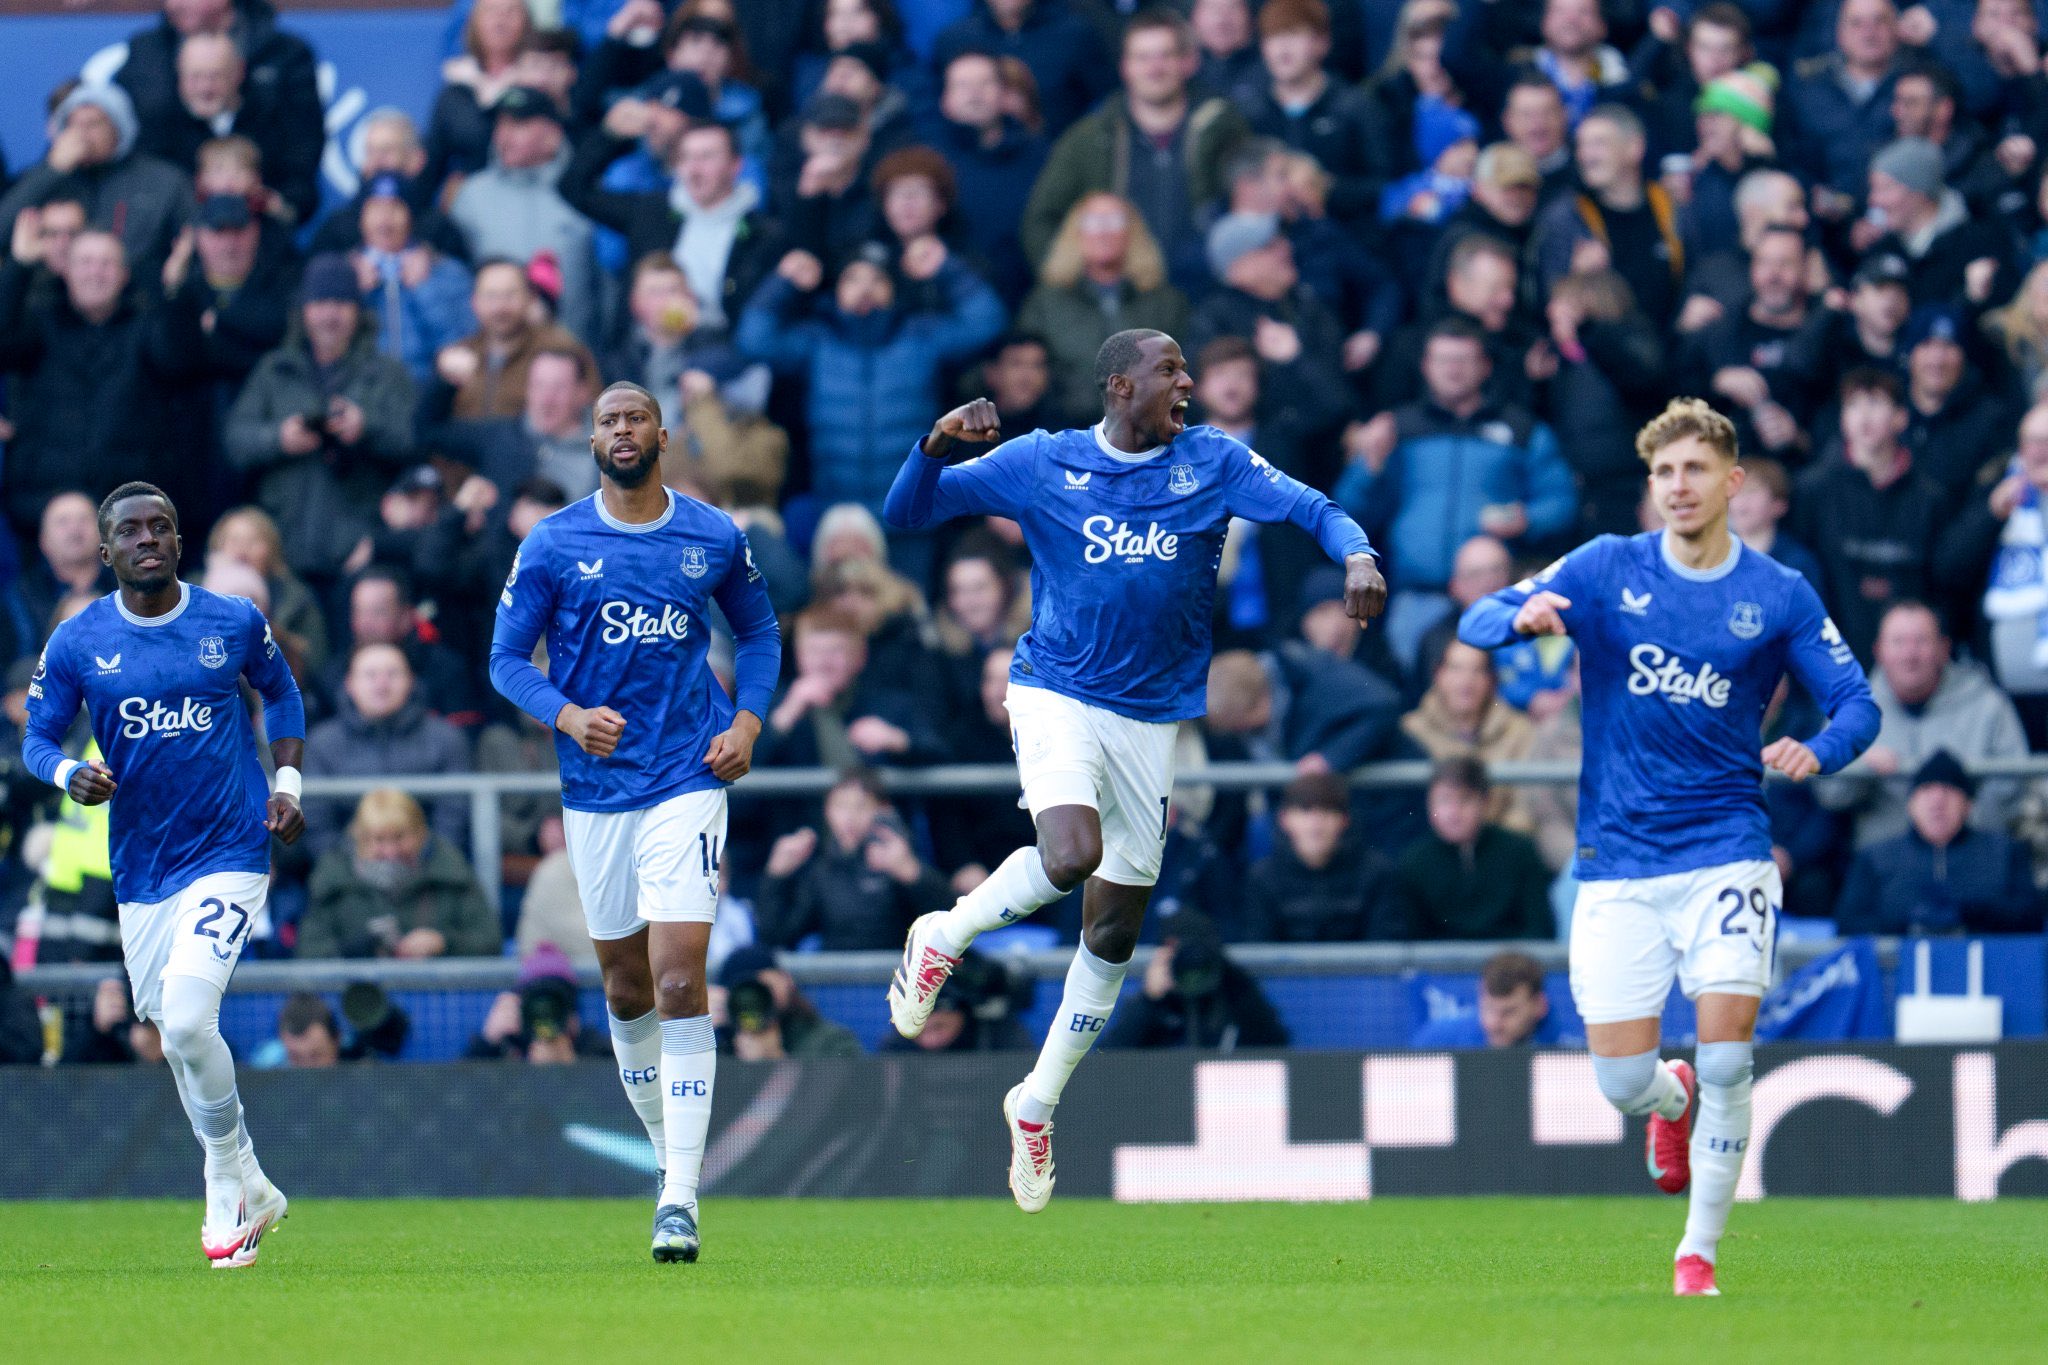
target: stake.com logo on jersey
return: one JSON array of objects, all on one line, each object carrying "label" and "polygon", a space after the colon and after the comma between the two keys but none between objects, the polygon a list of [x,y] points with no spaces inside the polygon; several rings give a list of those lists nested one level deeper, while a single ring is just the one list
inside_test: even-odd
[{"label": "stake.com logo on jersey", "polygon": [[1137,563],[1149,557],[1170,562],[1177,557],[1178,535],[1163,531],[1155,521],[1142,536],[1131,530],[1128,523],[1118,521],[1104,514],[1086,518],[1082,526],[1083,535],[1089,543],[1083,559],[1090,564],[1102,564],[1114,557],[1123,559],[1127,563]]},{"label": "stake.com logo on jersey", "polygon": [[118,708],[118,713],[123,722],[122,733],[128,739],[143,739],[152,733],[169,734],[189,731],[202,732],[210,730],[214,719],[213,708],[187,696],[178,711],[167,710],[161,701],[132,696],[122,700]]},{"label": "stake.com logo on jersey", "polygon": [[1695,673],[1682,660],[1653,643],[1644,642],[1630,649],[1631,675],[1627,683],[1630,694],[1641,696],[1660,694],[1675,704],[1688,704],[1697,700],[1711,708],[1723,708],[1728,702],[1731,685],[1729,679],[1717,672],[1709,662],[1702,662]]}]

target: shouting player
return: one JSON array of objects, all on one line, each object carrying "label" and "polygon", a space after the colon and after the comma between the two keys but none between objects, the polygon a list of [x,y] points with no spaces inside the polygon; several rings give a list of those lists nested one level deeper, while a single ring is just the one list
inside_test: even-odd
[{"label": "shouting player", "polygon": [[[123,948],[137,1014],[157,1024],[177,1091],[204,1152],[206,1199],[200,1246],[215,1269],[253,1265],[265,1232],[286,1215],[287,1201],[258,1166],[243,1119],[232,1056],[219,1031],[220,1002],[251,932],[266,916],[273,833],[289,844],[304,830],[300,802],[304,715],[300,693],[260,611],[246,598],[221,596],[177,579],[182,550],[176,510],[152,484],[130,482],[110,492],[97,513],[102,561],[112,566],[119,588],[56,628],[30,684],[23,756],[31,770],[85,807],[110,802],[110,854]],[[260,694],[278,782],[272,795],[257,754],[239,683],[245,675]],[[82,702],[104,762],[71,760],[59,747]]]},{"label": "shouting player", "polygon": [[[697,1192],[712,1102],[716,1049],[706,996],[705,968],[727,825],[726,785],[746,774],[780,666],[777,621],[742,531],[722,511],[670,491],[658,477],[668,440],[654,396],[623,381],[604,390],[594,409],[591,449],[600,473],[600,491],[543,519],[523,542],[502,593],[489,664],[499,692],[558,733],[566,843],[603,977],[614,1049],[628,1098],[648,1131],[662,1175],[651,1254],[659,1262],[696,1261],[699,1251]],[[714,600],[735,632],[737,706],[711,671],[707,610]],[[545,634],[550,668],[543,674],[531,656]]]},{"label": "shouting player", "polygon": [[1117,998],[1160,864],[1166,834],[1177,723],[1204,712],[1217,565],[1230,519],[1294,523],[1346,569],[1345,607],[1361,627],[1384,608],[1386,589],[1363,531],[1332,503],[1212,426],[1186,427],[1185,413],[1194,385],[1178,343],[1160,331],[1130,330],[1112,335],[1099,350],[1095,371],[1105,416],[1093,429],[1029,433],[954,468],[946,460],[957,442],[991,443],[1000,436],[996,407],[982,398],[946,414],[910,453],[884,504],[892,524],[915,529],[961,515],[994,514],[1018,520],[1032,555],[1032,626],[1016,647],[1007,699],[1024,796],[1039,836],[949,909],[916,920],[888,996],[892,1022],[906,1038],[920,1034],[942,986],[976,935],[1019,920],[1085,882],[1084,930],[1047,1040],[1032,1072],[1002,1102],[1012,1141],[1011,1191],[1026,1213],[1045,1208],[1053,1189],[1052,1114],[1068,1078],[1103,1030]]},{"label": "shouting player", "polygon": [[[1626,1115],[1650,1115],[1647,1149],[1651,1176],[1669,1194],[1690,1189],[1689,1217],[1674,1259],[1678,1295],[1716,1295],[1715,1264],[1750,1132],[1753,1033],[1760,998],[1770,984],[1782,891],[1760,783],[1766,767],[1796,781],[1841,769],[1873,741],[1880,720],[1862,672],[1806,579],[1731,536],[1727,507],[1744,480],[1732,424],[1701,400],[1681,398],[1640,431],[1636,442],[1665,531],[1595,539],[1531,579],[1495,593],[1467,609],[1458,631],[1465,643],[1490,650],[1520,637],[1569,634],[1581,657],[1584,727],[1576,871],[1580,885],[1571,927],[1570,972],[1601,1092]],[[1782,737],[1758,751],[1764,711],[1787,668],[1828,712],[1826,728],[1807,742]],[[1660,1017],[1674,977],[1698,1009],[1697,1067],[1659,1059]]]}]

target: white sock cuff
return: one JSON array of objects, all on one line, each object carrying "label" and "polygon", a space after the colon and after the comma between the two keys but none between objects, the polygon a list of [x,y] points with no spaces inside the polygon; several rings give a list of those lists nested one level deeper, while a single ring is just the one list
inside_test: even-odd
[{"label": "white sock cuff", "polygon": [[1732,1088],[1749,1082],[1753,1076],[1754,1043],[1749,1041],[1699,1043],[1696,1052],[1696,1071],[1701,1087]]},{"label": "white sock cuff", "polygon": [[624,1019],[611,1012],[608,1007],[607,1014],[610,1031],[614,1037],[630,1044],[641,1044],[659,1037],[661,1021],[657,1012],[652,1010],[637,1018]]},{"label": "white sock cuff", "polygon": [[1024,866],[1033,898],[1041,905],[1060,899],[1064,893],[1051,881],[1045,871],[1042,856],[1038,848],[1034,846],[1026,850]]},{"label": "white sock cuff", "polygon": [[686,1018],[660,1020],[662,1053],[672,1055],[688,1055],[714,1052],[716,1047],[715,1032],[709,1016],[703,1015]]},{"label": "white sock cuff", "polygon": [[1077,948],[1074,965],[1106,985],[1119,986],[1123,980],[1130,964],[1128,958],[1125,962],[1111,963],[1093,954],[1082,942]]},{"label": "white sock cuff", "polygon": [[240,1122],[240,1107],[237,1095],[233,1092],[217,1102],[204,1103],[194,1099],[191,1106],[195,1125],[209,1140],[220,1142],[238,1142]]}]

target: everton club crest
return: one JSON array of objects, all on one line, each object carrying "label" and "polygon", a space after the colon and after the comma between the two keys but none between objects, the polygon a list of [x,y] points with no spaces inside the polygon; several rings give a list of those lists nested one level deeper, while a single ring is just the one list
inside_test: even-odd
[{"label": "everton club crest", "polygon": [[693,579],[702,578],[708,571],[708,563],[704,547],[692,545],[684,548],[680,567],[684,575]]}]

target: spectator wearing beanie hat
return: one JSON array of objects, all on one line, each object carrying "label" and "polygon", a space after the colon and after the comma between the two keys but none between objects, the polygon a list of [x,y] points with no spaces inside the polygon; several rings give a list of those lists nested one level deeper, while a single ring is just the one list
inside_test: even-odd
[{"label": "spectator wearing beanie hat", "polygon": [[225,444],[229,462],[256,479],[257,502],[279,525],[289,566],[318,590],[334,585],[357,544],[379,528],[379,499],[412,452],[415,388],[403,363],[377,352],[375,326],[361,306],[361,281],[348,256],[330,254],[315,257],[304,272],[300,304],[285,342],[260,360],[227,416]]},{"label": "spectator wearing beanie hat", "polygon": [[1199,355],[1218,337],[1233,336],[1251,341],[1263,367],[1289,367],[1290,382],[1314,386],[1319,393],[1343,393],[1345,381],[1340,365],[1344,333],[1332,310],[1301,281],[1290,244],[1277,214],[1240,212],[1222,215],[1207,233],[1207,261],[1220,286],[1197,308],[1181,341],[1188,355]]},{"label": "spectator wearing beanie hat", "polygon": [[2007,226],[1991,218],[1972,219],[1961,194],[1945,186],[1942,149],[1924,138],[1901,138],[1887,145],[1871,159],[1868,177],[1870,216],[1851,229],[1851,243],[1863,252],[1892,252],[1907,258],[1912,268],[1910,290],[1915,306],[2008,296],[2018,285]]},{"label": "spectator wearing beanie hat", "polygon": [[1940,748],[1916,770],[1907,802],[1908,829],[1903,833],[1865,848],[1856,858],[1836,908],[1837,931],[1843,935],[1868,934],[2040,933],[2044,915],[2026,847],[2004,833],[1973,828],[1970,821],[1976,785],[1953,753]]},{"label": "spectator wearing beanie hat", "polygon": [[1764,63],[1754,63],[1711,80],[1694,103],[1697,146],[1692,156],[1686,204],[1681,216],[1681,229],[1690,255],[1699,257],[1719,246],[1739,239],[1740,225],[1735,210],[1735,187],[1749,171],[1775,166],[1776,154],[1772,136],[1778,78],[1774,69]]},{"label": "spectator wearing beanie hat", "polygon": [[1381,193],[1380,214],[1382,221],[1391,225],[1407,218],[1431,225],[1441,223],[1463,205],[1471,193],[1473,172],[1478,156],[1479,123],[1473,115],[1429,95],[1416,102],[1414,114],[1414,143],[1423,170],[1394,181]]},{"label": "spectator wearing beanie hat", "polygon": [[117,85],[80,84],[57,105],[46,125],[51,144],[42,161],[28,168],[0,200],[0,231],[8,228],[22,209],[40,205],[62,181],[85,207],[91,227],[114,232],[121,240],[134,280],[155,279],[183,226],[192,219],[195,198],[189,173],[136,149],[141,125],[128,93]]}]

